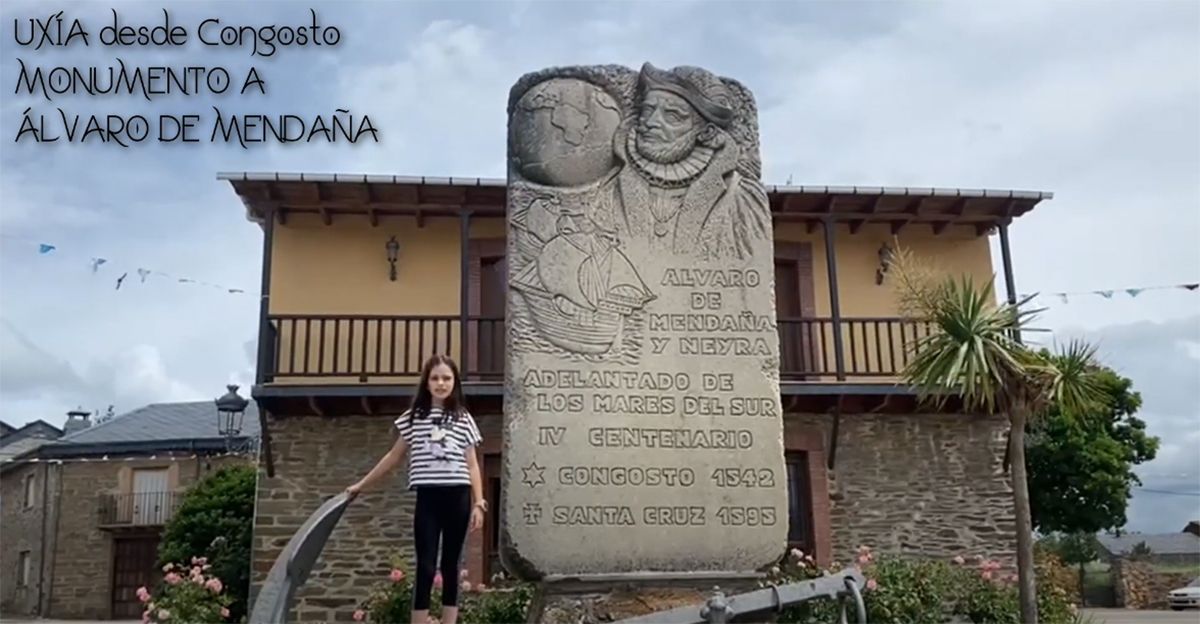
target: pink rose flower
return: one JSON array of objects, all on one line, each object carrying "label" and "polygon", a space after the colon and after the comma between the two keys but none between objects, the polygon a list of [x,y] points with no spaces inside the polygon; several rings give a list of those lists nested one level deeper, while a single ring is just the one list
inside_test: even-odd
[{"label": "pink rose flower", "polygon": [[157,615],[159,620],[165,620],[169,619],[171,614],[168,610],[164,609],[158,609]]},{"label": "pink rose flower", "polygon": [[214,593],[219,594],[223,588],[223,584],[219,578],[214,577],[205,582],[205,587]]},{"label": "pink rose flower", "polygon": [[466,579],[468,576],[468,569],[464,569],[460,571],[459,578],[462,579]]},{"label": "pink rose flower", "polygon": [[163,571],[164,573],[172,571],[174,569],[174,565],[173,563],[169,563],[165,565],[164,564]]},{"label": "pink rose flower", "polygon": [[993,574],[991,570],[985,570],[981,573],[981,577],[985,580],[991,580]]},{"label": "pink rose flower", "polygon": [[223,607],[220,610],[220,616],[223,618],[228,618],[230,617],[230,613],[228,609],[229,608]]},{"label": "pink rose flower", "polygon": [[953,562],[958,565],[963,565],[965,562],[965,558],[961,555],[957,555],[959,556],[954,557]]},{"label": "pink rose flower", "polygon": [[867,584],[866,582],[866,587],[868,591],[875,591],[878,587],[877,581],[874,579],[868,579]]},{"label": "pink rose flower", "polygon": [[142,602],[145,603],[149,601],[151,597],[148,591],[145,586],[143,586],[138,588],[136,594],[141,603]]},{"label": "pink rose flower", "polygon": [[857,558],[858,564],[865,564],[871,562],[871,556],[868,552],[863,554],[860,554]]},{"label": "pink rose flower", "polygon": [[461,583],[461,589],[465,592],[469,592],[472,590],[472,586],[470,582],[464,579]]},{"label": "pink rose flower", "polygon": [[790,553],[793,558],[797,560],[801,560],[804,555],[803,551],[797,548],[792,548]]},{"label": "pink rose flower", "polygon": [[391,571],[390,576],[390,580],[394,582],[401,582],[405,577],[403,570],[396,568]]},{"label": "pink rose flower", "polygon": [[353,619],[358,622],[364,621],[366,616],[365,612],[361,608],[353,613]]},{"label": "pink rose flower", "polygon": [[443,584],[443,580],[442,576],[439,571],[435,576],[433,580],[433,588],[441,588]]},{"label": "pink rose flower", "polygon": [[174,572],[170,572],[164,577],[164,581],[171,585],[178,585],[183,580],[181,576]]},{"label": "pink rose flower", "polygon": [[142,619],[141,621],[145,624],[150,622],[151,612],[150,610],[145,610],[142,615]]},{"label": "pink rose flower", "polygon": [[476,587],[477,592],[484,592],[487,590],[487,586],[483,583],[479,583]]}]

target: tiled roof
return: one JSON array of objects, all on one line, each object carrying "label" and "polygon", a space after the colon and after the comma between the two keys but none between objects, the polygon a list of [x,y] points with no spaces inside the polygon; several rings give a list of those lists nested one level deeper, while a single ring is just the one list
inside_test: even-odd
[{"label": "tiled roof", "polygon": [[1104,548],[1114,555],[1126,555],[1139,543],[1143,541],[1153,554],[1191,554],[1200,555],[1200,536],[1189,533],[1180,532],[1163,534],[1124,534],[1118,537],[1110,535],[1097,535],[1097,539]]},{"label": "tiled roof", "polygon": [[[105,444],[167,440],[221,439],[217,427],[218,420],[214,401],[206,401],[151,404],[66,436],[57,441],[54,445],[85,444]],[[260,432],[257,408],[254,402],[249,402],[243,417],[241,437],[257,437]]]}]

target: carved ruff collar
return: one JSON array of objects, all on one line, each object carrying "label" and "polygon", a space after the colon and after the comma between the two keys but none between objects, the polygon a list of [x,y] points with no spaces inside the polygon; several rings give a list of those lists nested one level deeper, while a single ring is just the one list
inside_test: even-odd
[{"label": "carved ruff collar", "polygon": [[680,188],[688,186],[704,171],[711,162],[715,153],[715,149],[697,143],[689,155],[677,162],[668,164],[659,163],[649,160],[637,150],[637,130],[631,129],[627,133],[626,150],[629,160],[640,173],[655,185],[664,188]]}]

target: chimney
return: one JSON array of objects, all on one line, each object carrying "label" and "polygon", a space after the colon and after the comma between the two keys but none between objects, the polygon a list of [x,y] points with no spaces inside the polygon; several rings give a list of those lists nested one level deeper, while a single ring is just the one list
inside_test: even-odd
[{"label": "chimney", "polygon": [[63,427],[63,435],[66,436],[91,427],[90,417],[90,413],[79,409],[68,411],[68,419]]}]

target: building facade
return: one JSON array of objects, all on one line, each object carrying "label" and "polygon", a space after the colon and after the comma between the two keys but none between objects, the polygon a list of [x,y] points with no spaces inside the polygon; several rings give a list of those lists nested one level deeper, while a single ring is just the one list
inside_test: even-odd
[{"label": "building facade", "polygon": [[143,608],[136,595],[137,587],[154,585],[162,578],[156,564],[158,545],[165,526],[174,516],[186,488],[225,464],[248,461],[244,456],[229,453],[230,444],[243,449],[257,434],[257,416],[254,412],[243,434],[229,441],[217,435],[216,412],[212,402],[153,404],[93,426],[86,420],[74,432],[0,464],[0,490],[4,503],[0,511],[3,540],[0,544],[0,612],[7,616],[98,619],[140,619]]},{"label": "building facade", "polygon": [[[506,293],[505,181],[395,176],[222,173],[264,235],[258,376],[252,395],[257,402],[264,436],[255,533],[254,584],[260,583],[287,541],[312,511],[367,471],[393,442],[392,420],[407,407],[422,361],[433,352],[451,355],[460,365],[471,410],[483,429],[482,464],[491,511],[482,533],[469,536],[467,566],[476,583],[498,572]],[[995,275],[988,235],[999,233],[1008,297],[1014,296],[1006,236],[1009,223],[1051,196],[1045,193],[948,189],[796,187],[768,187],[775,234],[775,280],[789,493],[789,545],[814,553],[823,563],[846,562],[860,544],[885,552],[933,556],[970,554],[1010,560],[1015,549],[1010,480],[1003,463],[1007,423],[1000,417],[924,408],[912,389],[897,383],[911,342],[928,328],[900,318],[887,271],[897,243],[938,265],[986,282]],[[348,509],[297,601],[302,621],[345,619],[398,553],[409,556],[413,498],[399,473],[386,486],[364,495]]]}]

